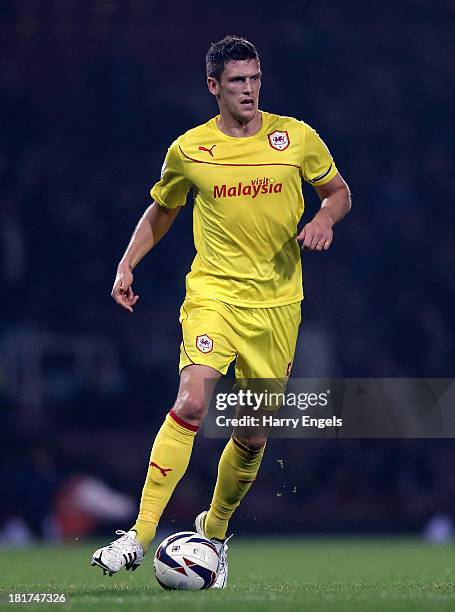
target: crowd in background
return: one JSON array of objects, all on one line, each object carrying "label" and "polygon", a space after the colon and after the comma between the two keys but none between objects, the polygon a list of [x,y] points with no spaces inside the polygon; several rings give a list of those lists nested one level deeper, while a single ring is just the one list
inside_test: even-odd
[{"label": "crowd in background", "polygon": [[[203,2],[189,10],[184,3],[102,0],[91,2],[22,0],[0,6],[0,183],[0,273],[3,291],[0,326],[1,480],[9,484],[0,511],[0,523],[20,514],[36,533],[43,533],[43,518],[53,514],[56,496],[72,474],[89,474],[136,498],[140,490],[151,440],[176,394],[180,331],[177,313],[184,294],[184,279],[193,257],[191,198],[158,248],[137,269],[134,288],[141,297],[133,315],[120,310],[109,297],[117,262],[138,219],[150,201],[148,191],[157,179],[167,147],[179,134],[216,114],[218,108],[206,89],[204,58],[209,43],[230,32],[246,36],[257,45],[262,61],[261,109],[301,118],[320,132],[353,194],[353,213],[338,227],[329,253],[303,253],[304,289],[301,336],[295,360],[293,376],[396,377],[450,377],[453,373],[454,284],[453,207],[451,200],[451,163],[455,142],[450,132],[455,10],[451,2],[422,0],[367,9],[361,2],[290,3],[278,13],[273,2],[227,7]],[[263,530],[271,517],[281,516],[276,530],[419,529],[432,514],[454,512],[453,485],[446,470],[455,451],[452,441],[275,440],[271,442],[260,479],[242,508],[244,526]],[[182,524],[208,501],[221,443],[200,439],[186,480],[180,485],[168,517]],[[307,222],[317,209],[318,201],[310,186],[304,186]]]}]

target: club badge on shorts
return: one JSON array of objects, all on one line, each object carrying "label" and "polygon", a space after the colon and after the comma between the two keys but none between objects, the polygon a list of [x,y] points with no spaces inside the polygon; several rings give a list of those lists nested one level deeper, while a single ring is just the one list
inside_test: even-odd
[{"label": "club badge on shorts", "polygon": [[275,149],[279,151],[283,151],[288,147],[290,143],[289,136],[287,131],[280,131],[276,130],[268,135],[268,138],[270,146]]},{"label": "club badge on shorts", "polygon": [[198,335],[196,338],[196,346],[200,352],[205,353],[203,354],[208,353],[212,351],[213,347],[213,341],[208,335],[204,334],[202,335]]}]

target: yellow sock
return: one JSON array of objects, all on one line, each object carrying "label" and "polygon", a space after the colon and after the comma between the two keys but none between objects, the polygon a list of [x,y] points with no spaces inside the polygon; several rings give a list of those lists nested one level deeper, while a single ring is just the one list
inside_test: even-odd
[{"label": "yellow sock", "polygon": [[156,528],[160,518],[177,484],[186,471],[190,458],[197,427],[190,425],[181,419],[171,410],[160,429],[155,439],[151,452],[148,470],[142,493],[138,517],[135,524],[132,528],[137,532],[136,538],[146,550],[155,536]]},{"label": "yellow sock", "polygon": [[258,472],[264,452],[264,447],[256,451],[251,450],[233,437],[228,442],[221,456],[219,463],[217,480],[210,508],[205,518],[204,531],[208,538],[225,539],[229,520],[237,507],[250,488]]}]

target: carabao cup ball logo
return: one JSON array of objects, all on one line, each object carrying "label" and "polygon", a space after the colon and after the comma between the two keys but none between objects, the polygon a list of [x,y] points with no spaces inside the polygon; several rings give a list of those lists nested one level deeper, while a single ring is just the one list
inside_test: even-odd
[{"label": "carabao cup ball logo", "polygon": [[204,353],[208,353],[212,351],[213,347],[213,341],[208,335],[204,334],[202,335],[198,335],[196,338],[196,346],[200,352]]},{"label": "carabao cup ball logo", "polygon": [[276,130],[268,135],[269,144],[272,148],[276,150],[281,151],[285,149],[289,146],[290,142],[289,137],[287,131],[280,131]]}]

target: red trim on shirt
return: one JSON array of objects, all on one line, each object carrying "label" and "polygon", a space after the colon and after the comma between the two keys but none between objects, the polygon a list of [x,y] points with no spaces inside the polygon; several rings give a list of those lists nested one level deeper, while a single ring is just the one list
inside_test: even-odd
[{"label": "red trim on shirt", "polygon": [[283,166],[294,167],[300,169],[299,165],[287,163],[241,163],[233,164],[235,163],[225,163],[215,162],[200,160],[191,157],[184,152],[179,145],[179,149],[183,156],[188,159],[197,163],[212,165],[223,166],[239,167],[246,166],[254,167],[265,166]]}]

